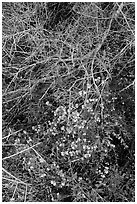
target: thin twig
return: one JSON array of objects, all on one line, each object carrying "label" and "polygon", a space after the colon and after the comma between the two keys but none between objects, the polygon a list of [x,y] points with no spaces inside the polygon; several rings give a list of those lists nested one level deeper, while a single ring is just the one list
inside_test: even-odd
[{"label": "thin twig", "polygon": [[26,151],[28,151],[34,147],[39,145],[40,144],[42,143],[40,142],[36,144],[21,151],[9,156],[3,158],[2,160],[5,160],[11,158],[20,154]]}]

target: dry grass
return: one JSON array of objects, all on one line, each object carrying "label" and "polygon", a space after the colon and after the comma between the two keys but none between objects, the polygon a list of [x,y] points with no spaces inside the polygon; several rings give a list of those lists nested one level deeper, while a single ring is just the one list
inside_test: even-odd
[{"label": "dry grass", "polygon": [[[134,87],[134,62],[135,8],[134,3],[103,3],[39,3],[22,2],[14,3],[8,3],[4,2],[2,10],[3,14],[2,28],[3,76],[3,166],[3,201],[78,201],[94,202],[103,201],[134,201],[134,141]],[[68,12],[67,18],[63,15]]]}]

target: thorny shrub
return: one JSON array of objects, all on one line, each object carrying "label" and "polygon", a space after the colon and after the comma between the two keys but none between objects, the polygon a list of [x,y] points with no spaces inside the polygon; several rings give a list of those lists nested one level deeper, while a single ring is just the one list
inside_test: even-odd
[{"label": "thorny shrub", "polygon": [[2,60],[3,72],[3,134],[2,138],[3,192],[3,201],[21,201],[25,202],[42,201],[101,202],[99,201],[133,202],[135,198],[134,191],[134,134],[134,66],[134,35],[135,7],[134,3],[98,2],[85,2],[76,3],[50,2],[43,3],[37,2],[4,2],[2,6],[3,18],[2,24],[3,28],[2,48],[3,56]]}]

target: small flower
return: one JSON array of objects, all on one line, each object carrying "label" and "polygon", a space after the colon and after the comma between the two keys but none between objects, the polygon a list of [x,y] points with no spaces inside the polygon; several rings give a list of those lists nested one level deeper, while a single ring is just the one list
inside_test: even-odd
[{"label": "small flower", "polygon": [[56,165],[56,168],[59,169],[59,165]]},{"label": "small flower", "polygon": [[62,125],[61,130],[63,130],[64,132],[65,128],[64,125],[63,127]]},{"label": "small flower", "polygon": [[79,176],[78,181],[81,181],[82,179],[82,177],[80,177]]},{"label": "small flower", "polygon": [[59,146],[60,147],[64,147],[64,143],[60,143]]},{"label": "small flower", "polygon": [[56,162],[53,162],[53,166],[55,167],[56,166]]},{"label": "small flower", "polygon": [[83,193],[80,195],[84,198],[86,198],[86,197]]},{"label": "small flower", "polygon": [[24,129],[23,132],[24,134],[28,134],[27,133]]},{"label": "small flower", "polygon": [[10,199],[11,203],[12,202],[16,200],[13,198]]},{"label": "small flower", "polygon": [[65,151],[65,155],[69,155],[68,151]]},{"label": "small flower", "polygon": [[66,131],[70,134],[73,130],[72,127],[67,127]]},{"label": "small flower", "polygon": [[84,156],[85,158],[89,158],[91,155],[92,154],[85,154]]},{"label": "small flower", "polygon": [[75,106],[77,109],[79,105],[77,104],[75,104]]},{"label": "small flower", "polygon": [[44,163],[46,161],[42,158],[39,159],[40,163]]},{"label": "small flower", "polygon": [[46,174],[42,174],[40,177],[42,178],[46,176]]},{"label": "small flower", "polygon": [[78,138],[76,142],[80,142],[81,140],[81,138]]},{"label": "small flower", "polygon": [[108,169],[104,169],[104,173],[107,174],[108,174]]},{"label": "small flower", "polygon": [[29,160],[27,164],[30,165],[31,163]]},{"label": "small flower", "polygon": [[71,151],[69,152],[70,156],[71,156],[75,155],[74,151]]},{"label": "small flower", "polygon": [[56,186],[56,182],[52,180],[51,183],[53,186]]},{"label": "small flower", "polygon": [[60,117],[62,120],[64,118],[66,114],[66,110],[65,107],[61,106],[60,106],[55,110],[54,115]]},{"label": "small flower", "polygon": [[90,150],[91,149],[90,146],[87,146],[87,150]]},{"label": "small flower", "polygon": [[62,181],[61,186],[65,186],[65,182],[63,182]]},{"label": "small flower", "polygon": [[86,145],[83,145],[83,150],[86,150]]},{"label": "small flower", "polygon": [[82,96],[83,94],[83,92],[81,91],[79,91],[79,95]]},{"label": "small flower", "polygon": [[49,101],[47,101],[46,103],[47,107],[49,105]]},{"label": "small flower", "polygon": [[77,148],[77,146],[73,141],[71,144],[71,147],[73,150]]},{"label": "small flower", "polygon": [[87,83],[87,88],[90,89],[91,88],[91,84]]},{"label": "small flower", "polygon": [[65,153],[63,152],[61,152],[61,156],[65,156]]},{"label": "small flower", "polygon": [[58,194],[57,192],[57,198],[61,197],[60,196],[59,192]]},{"label": "small flower", "polygon": [[32,166],[30,166],[30,169],[34,169],[34,167]]},{"label": "small flower", "polygon": [[97,149],[97,145],[96,145],[93,146],[95,151]]}]

